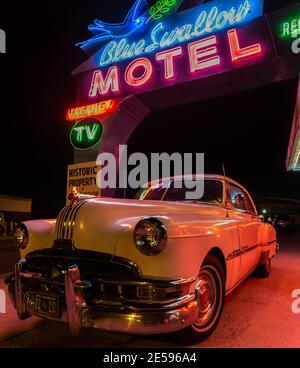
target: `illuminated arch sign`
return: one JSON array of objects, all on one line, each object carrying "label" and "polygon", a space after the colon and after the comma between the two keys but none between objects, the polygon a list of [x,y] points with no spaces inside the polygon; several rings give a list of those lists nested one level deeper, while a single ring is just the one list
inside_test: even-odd
[{"label": "illuminated arch sign", "polygon": [[183,1],[178,1],[168,8],[168,12],[159,17],[153,16],[153,10],[148,9],[144,0],[137,0],[129,12],[124,22],[120,24],[108,24],[96,19],[89,27],[94,36],[90,39],[77,45],[91,55],[89,59],[72,73],[78,76],[80,87],[80,99],[83,104],[136,94],[198,79],[262,61],[274,54],[274,50],[269,29],[263,14],[263,0],[217,0],[183,11],[177,12],[178,5]]}]

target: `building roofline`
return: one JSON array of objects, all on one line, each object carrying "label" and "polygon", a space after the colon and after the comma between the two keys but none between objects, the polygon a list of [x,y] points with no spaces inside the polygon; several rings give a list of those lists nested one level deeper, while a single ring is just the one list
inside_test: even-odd
[{"label": "building roofline", "polygon": [[16,200],[23,201],[32,202],[32,199],[28,198],[24,198],[15,196],[7,195],[0,194],[0,199]]}]

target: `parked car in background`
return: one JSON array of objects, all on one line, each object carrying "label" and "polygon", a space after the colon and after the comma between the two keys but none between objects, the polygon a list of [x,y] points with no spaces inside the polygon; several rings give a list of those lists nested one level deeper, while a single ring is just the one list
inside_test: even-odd
[{"label": "parked car in background", "polygon": [[300,228],[300,201],[294,199],[278,198],[256,198],[255,201],[256,206],[259,213],[264,219],[264,221],[267,221],[273,224],[275,217],[279,215],[283,215],[291,217],[294,221],[294,226]]},{"label": "parked car in background", "polygon": [[193,344],[210,335],[216,327],[222,314],[225,296],[233,290],[254,270],[259,277],[270,276],[271,262],[277,251],[276,233],[273,226],[260,220],[252,198],[245,188],[233,180],[216,175],[207,175],[198,179],[204,179],[204,196],[196,200],[186,200],[186,193],[192,187],[186,183],[192,177],[178,177],[150,183],[147,189],[142,189],[135,199],[118,199],[94,197],[78,197],[61,211],[57,220],[27,221],[18,228],[15,235],[21,251],[21,259],[16,266],[16,271],[7,278],[9,293],[21,320],[34,315],[50,320],[67,322],[75,335],[83,327],[92,327],[112,331],[146,335],[176,332],[187,344]]},{"label": "parked car in background", "polygon": [[291,216],[285,215],[276,215],[274,218],[273,222],[273,226],[274,226],[276,230],[281,231],[293,231],[295,226],[295,221]]}]

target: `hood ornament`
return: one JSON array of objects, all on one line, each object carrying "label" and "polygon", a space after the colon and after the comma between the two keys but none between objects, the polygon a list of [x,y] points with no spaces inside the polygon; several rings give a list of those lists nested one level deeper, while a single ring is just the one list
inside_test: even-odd
[{"label": "hood ornament", "polygon": [[68,197],[68,198],[70,202],[71,206],[75,205],[78,201],[80,194],[79,189],[78,191],[78,187],[74,186],[72,190],[72,192]]}]

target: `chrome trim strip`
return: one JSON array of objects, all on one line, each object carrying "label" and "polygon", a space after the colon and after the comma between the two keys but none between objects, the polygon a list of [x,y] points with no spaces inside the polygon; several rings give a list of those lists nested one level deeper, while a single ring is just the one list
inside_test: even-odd
[{"label": "chrome trim strip", "polygon": [[239,256],[240,256],[241,252],[239,248],[238,250],[236,250],[232,252],[227,256],[226,261],[231,260]]},{"label": "chrome trim strip", "polygon": [[17,262],[15,266],[15,291],[16,309],[19,319],[24,319],[25,311],[25,303],[23,293],[21,275],[23,267],[26,263],[26,260],[22,259]]},{"label": "chrome trim strip", "polygon": [[66,226],[64,228],[64,232],[62,240],[63,239],[73,239],[69,236],[71,235],[71,231],[74,227],[75,225],[75,221],[77,213],[79,209],[84,203],[85,202],[78,202],[77,204],[73,205],[73,207],[68,217],[66,222]]},{"label": "chrome trim strip", "polygon": [[[183,287],[191,284],[197,280],[193,277],[189,277],[187,278],[178,279],[169,281],[167,280],[159,280],[159,279],[151,281],[147,279],[145,280],[141,279],[141,281],[130,281],[114,280],[115,281],[101,279],[94,281],[97,283],[107,285],[133,286],[146,287],[152,287],[164,289],[164,288],[177,287]],[[64,284],[61,282],[50,279],[45,277],[41,274],[32,272],[19,272],[19,278],[35,280],[40,282],[63,286]],[[88,281],[84,280],[83,283],[88,283]],[[76,284],[77,287],[80,284]]]},{"label": "chrome trim strip", "polygon": [[278,241],[274,240],[266,243],[259,243],[255,245],[247,247],[242,247],[242,250],[238,249],[234,251],[227,256],[226,261],[229,260],[231,260],[237,257],[247,253],[257,248],[258,247],[262,247],[271,245]]},{"label": "chrome trim strip", "polygon": [[254,245],[256,246],[248,247],[243,247],[241,251],[240,249],[234,251],[227,256],[226,260],[231,260],[239,256],[241,256],[257,248],[260,245]]},{"label": "chrome trim strip", "polygon": [[72,221],[72,217],[74,212],[79,204],[80,203],[75,203],[71,205],[69,210],[66,215],[64,221],[62,232],[60,235],[60,239],[68,239],[67,235],[68,233],[68,229],[70,226],[70,222]]},{"label": "chrome trim strip", "polygon": [[73,235],[75,226],[75,221],[77,217],[79,211],[87,202],[88,201],[83,201],[81,205],[77,207],[77,208],[74,214],[73,222],[72,226],[70,230],[69,238],[72,239],[73,239]]},{"label": "chrome trim strip", "polygon": [[276,242],[277,242],[276,238],[275,240],[268,242],[264,244],[262,244],[262,246],[271,245]]},{"label": "chrome trim strip", "polygon": [[75,288],[76,284],[81,282],[79,270],[76,265],[70,267],[65,273],[65,287],[66,305],[67,317],[70,330],[73,335],[78,335],[80,332],[82,315],[87,308],[87,306],[84,300],[82,288]]},{"label": "chrome trim strip", "polygon": [[196,277],[188,277],[186,278],[165,280],[157,279],[150,280],[146,279],[145,280],[141,279],[141,281],[120,281],[100,280],[98,281],[104,284],[116,285],[135,286],[139,286],[143,287],[156,285],[155,286],[155,287],[160,288],[167,288],[173,286],[185,286],[192,283],[196,281]]},{"label": "chrome trim strip", "polygon": [[[170,310],[176,308],[178,308],[184,304],[191,302],[195,299],[195,293],[191,293],[175,300],[157,301],[153,300],[149,301],[144,301],[138,300],[138,301],[127,299],[125,299],[125,303],[123,303],[123,306],[130,310],[157,311],[164,309],[166,310]],[[138,303],[147,305],[147,307],[143,307],[143,308],[135,306],[130,305],[126,305],[126,303],[134,303],[138,304]],[[151,304],[156,304],[159,306],[157,307],[151,307]]]},{"label": "chrome trim strip", "polygon": [[57,239],[72,239],[73,235],[76,217],[80,208],[88,201],[86,200],[82,200],[78,202],[71,205],[66,206],[61,212],[58,218],[57,223]]},{"label": "chrome trim strip", "polygon": [[61,224],[60,233],[58,234],[58,238],[63,238],[63,237],[65,230],[66,222],[70,212],[72,209],[72,205],[70,205],[66,208],[68,209],[64,212],[64,215],[61,220]]},{"label": "chrome trim strip", "polygon": [[247,253],[253,250],[254,250],[260,246],[260,244],[255,244],[257,245],[242,248],[242,250],[240,254],[242,255]]},{"label": "chrome trim strip", "polygon": [[63,223],[63,219],[66,212],[69,207],[70,206],[65,206],[67,207],[64,207],[61,211],[57,220],[57,238],[59,238],[60,237],[61,229]]}]

